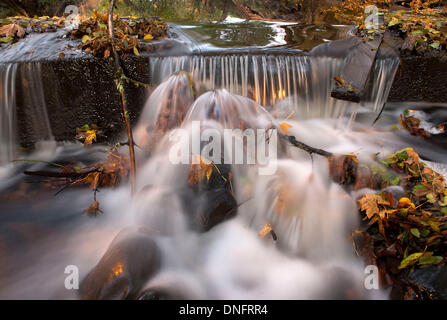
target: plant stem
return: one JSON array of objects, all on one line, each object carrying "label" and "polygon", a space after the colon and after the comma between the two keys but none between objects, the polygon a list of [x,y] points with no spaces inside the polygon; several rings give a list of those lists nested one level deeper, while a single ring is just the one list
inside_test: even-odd
[{"label": "plant stem", "polygon": [[110,0],[109,4],[108,23],[109,34],[111,39],[113,52],[115,63],[115,74],[117,83],[117,87],[120,95],[120,99],[123,119],[127,133],[129,146],[130,164],[131,195],[134,196],[136,192],[136,165],[134,144],[132,131],[128,114],[124,90],[124,83],[123,79],[124,73],[121,63],[120,57],[116,48],[114,32],[113,13],[114,7],[116,0]]}]

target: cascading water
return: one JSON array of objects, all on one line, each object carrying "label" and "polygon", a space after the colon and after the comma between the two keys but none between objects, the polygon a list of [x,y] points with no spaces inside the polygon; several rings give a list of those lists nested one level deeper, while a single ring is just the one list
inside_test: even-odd
[{"label": "cascading water", "polygon": [[[267,176],[258,175],[259,165],[216,164],[204,174],[203,183],[195,184],[191,164],[173,163],[171,157],[172,146],[187,150],[187,156],[195,156],[190,146],[195,121],[200,121],[199,134],[211,128],[221,133],[226,129],[267,129],[287,119],[289,134],[310,145],[340,154],[361,150],[359,157],[362,161],[378,151],[377,145],[381,144],[381,152],[394,151],[402,145],[402,139],[384,126],[376,131],[368,124],[354,123],[352,130],[339,129],[335,124],[339,119],[354,121],[357,108],[379,113],[386,99],[399,60],[392,58],[379,58],[375,64],[365,99],[358,105],[330,98],[331,80],[343,67],[345,59],[310,55],[272,54],[227,54],[221,55],[199,55],[152,58],[154,81],[160,84],[151,94],[134,132],[137,143],[138,171],[138,195],[131,200],[127,185],[114,189],[105,189],[97,196],[104,214],[93,221],[80,213],[91,204],[91,191],[70,189],[55,197],[52,190],[45,203],[47,210],[43,212],[31,201],[16,213],[4,205],[7,224],[0,224],[0,236],[12,234],[6,241],[0,241],[0,257],[5,263],[0,266],[0,297],[17,298],[148,298],[153,292],[173,298],[266,299],[369,298],[372,293],[363,291],[363,261],[354,255],[348,237],[359,222],[354,196],[329,179],[327,160],[284,145],[287,150],[267,160],[275,163],[277,173]],[[20,75],[29,85],[24,85],[32,118],[42,140],[51,136],[39,79],[39,64],[2,65],[1,117],[1,138],[9,141],[4,145],[15,146],[14,121],[15,78]],[[71,161],[98,160],[92,153],[104,154],[104,146],[84,148],[78,144],[58,147],[56,154],[38,158],[47,161]],[[64,270],[67,264],[79,267],[82,282],[80,294],[64,289]],[[176,128],[186,130],[188,139],[179,143],[169,139]],[[261,236],[260,232],[267,223],[273,227],[276,239],[270,234]],[[223,151],[234,147],[225,139],[222,143]],[[440,158],[446,153],[430,147]],[[38,171],[45,165],[40,163],[32,167]],[[16,157],[9,150],[7,161]],[[200,154],[204,141],[198,144]],[[28,219],[28,209],[34,214]],[[23,237],[28,246],[22,245]]]},{"label": "cascading water", "polygon": [[6,164],[14,158],[16,153],[16,128],[15,91],[17,68],[17,64],[8,64],[4,65],[0,65],[0,166]]},{"label": "cascading water", "polygon": [[[1,141],[0,165],[4,165],[16,157],[18,148],[17,144],[19,133],[17,120],[17,112],[22,112],[27,122],[20,125],[27,127],[33,134],[37,141],[47,140],[52,140],[51,126],[48,117],[41,75],[41,65],[38,61],[28,63],[10,63],[0,64],[0,117],[0,143]],[[22,110],[17,110],[16,106],[19,98],[22,106]]]},{"label": "cascading water", "polygon": [[372,72],[372,81],[365,90],[368,94],[360,105],[331,98],[330,93],[333,83],[332,79],[340,72],[345,63],[344,58],[319,57],[297,54],[293,55],[227,54],[221,55],[198,55],[174,57],[159,57],[153,59],[152,70],[152,76],[155,83],[160,83],[170,75],[181,70],[191,72],[196,80],[209,90],[224,88],[234,93],[249,97],[265,107],[272,107],[275,115],[279,117],[288,117],[293,111],[295,119],[306,119],[320,117],[338,118],[344,116],[350,110],[354,117],[358,107],[377,113],[381,110],[387,98],[399,62],[399,58],[384,58],[377,61]]}]

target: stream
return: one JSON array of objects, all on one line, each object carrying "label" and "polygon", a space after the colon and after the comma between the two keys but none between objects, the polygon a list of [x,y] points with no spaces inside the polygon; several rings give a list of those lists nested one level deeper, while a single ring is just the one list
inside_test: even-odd
[{"label": "stream", "polygon": [[[173,164],[169,154],[174,144],[169,138],[172,131],[181,127],[193,139],[194,123],[200,122],[200,133],[209,128],[221,133],[226,129],[268,130],[272,125],[289,124],[288,134],[313,147],[340,154],[356,153],[359,159],[368,162],[375,153],[387,154],[406,147],[413,147],[428,164],[446,176],[447,143],[445,131],[434,128],[447,120],[447,104],[416,101],[386,103],[399,62],[397,57],[380,56],[375,63],[364,99],[358,104],[331,98],[332,80],[344,66],[346,54],[331,45],[336,40],[348,38],[351,27],[334,25],[323,27],[267,22],[247,22],[231,18],[221,23],[170,25],[170,36],[187,47],[187,54],[151,55],[151,79],[157,86],[151,93],[133,130],[137,146],[137,196],[131,200],[129,185],[125,182],[115,188],[101,188],[97,195],[102,213],[94,218],[82,213],[92,203],[93,193],[89,188],[70,187],[66,189],[38,177],[23,175],[24,171],[50,170],[50,163],[90,165],[107,157],[107,146],[99,143],[85,148],[80,142],[54,141],[43,94],[38,51],[29,59],[21,56],[12,62],[14,50],[0,58],[0,299],[95,299],[99,298],[170,299],[387,299],[391,289],[365,290],[364,259],[355,255],[349,235],[360,223],[356,200],[363,190],[349,193],[331,179],[326,158],[312,155],[279,141],[276,157],[272,154],[266,159],[277,169],[273,175],[260,175],[258,170],[266,164],[217,164],[206,184],[193,189],[188,182],[189,164]],[[17,147],[16,95],[15,80],[19,75],[28,88],[23,97],[31,116],[25,126],[32,127],[38,139],[34,149],[28,153]],[[400,115],[406,109],[416,110],[428,130],[433,130],[432,140],[428,141],[397,128]],[[80,290],[66,290],[66,266],[75,266],[79,272]],[[54,55],[62,49],[61,35],[54,33],[56,44],[48,55]],[[26,52],[35,45],[35,38],[33,44],[24,42],[11,49]],[[272,225],[275,235],[259,236],[266,223]],[[226,139],[222,144],[222,151],[234,148]],[[214,181],[219,175],[226,178],[223,185]],[[189,141],[183,141],[177,146],[189,148]],[[84,56],[76,51],[72,57]],[[126,147],[119,150],[126,155]]]}]

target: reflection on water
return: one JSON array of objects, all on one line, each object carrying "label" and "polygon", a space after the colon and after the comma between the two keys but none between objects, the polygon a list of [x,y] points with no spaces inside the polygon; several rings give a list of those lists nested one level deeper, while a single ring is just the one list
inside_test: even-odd
[{"label": "reflection on water", "polygon": [[235,21],[231,20],[223,23],[193,23],[176,25],[172,25],[171,36],[180,40],[192,43],[199,49],[226,48],[265,47],[283,47],[303,50],[307,51],[320,44],[330,41],[346,38],[353,26],[345,25],[329,25],[318,27],[314,25],[305,25],[287,22],[251,21]]}]

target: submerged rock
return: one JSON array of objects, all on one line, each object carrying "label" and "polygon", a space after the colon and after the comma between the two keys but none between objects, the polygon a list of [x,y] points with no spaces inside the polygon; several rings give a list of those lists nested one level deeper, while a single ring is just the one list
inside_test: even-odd
[{"label": "submerged rock", "polygon": [[160,266],[161,254],[157,245],[149,233],[143,228],[136,229],[126,229],[120,232],[112,242],[104,255],[96,266],[90,272],[82,282],[80,288],[80,295],[82,299],[136,299],[139,295],[146,282],[157,272]]}]

